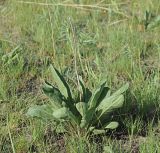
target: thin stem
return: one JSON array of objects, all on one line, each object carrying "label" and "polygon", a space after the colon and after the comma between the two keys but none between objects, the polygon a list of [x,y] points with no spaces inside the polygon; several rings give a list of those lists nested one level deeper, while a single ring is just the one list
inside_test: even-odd
[{"label": "thin stem", "polygon": [[10,140],[12,148],[13,153],[17,153],[15,151],[15,149],[12,138],[9,125],[8,118],[8,113],[7,115],[7,128]]},{"label": "thin stem", "polygon": [[[46,6],[57,6],[70,7],[77,8],[77,9],[85,7],[85,8],[94,9],[92,8],[97,9],[103,11],[110,11],[110,8],[107,8],[103,6],[100,6],[96,4],[84,5],[86,4],[71,4],[57,3],[55,4],[51,3],[45,4],[47,3],[42,3],[27,1],[28,2],[22,1],[17,1],[18,3],[29,4],[35,5]],[[118,11],[113,9],[114,12],[121,15],[126,17],[129,18],[129,16],[124,13]],[[109,4],[110,7],[112,4]]]},{"label": "thin stem", "polygon": [[[55,48],[54,35],[53,27],[52,18],[50,11],[49,5],[46,5],[48,10],[49,19],[51,30],[51,37],[52,43],[52,47],[54,54],[54,59],[55,57],[56,52]],[[48,4],[48,0],[46,0],[46,4]]]}]

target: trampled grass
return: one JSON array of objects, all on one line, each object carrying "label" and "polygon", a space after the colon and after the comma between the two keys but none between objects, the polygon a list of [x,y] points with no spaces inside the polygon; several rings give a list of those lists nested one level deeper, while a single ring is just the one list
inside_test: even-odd
[{"label": "trampled grass", "polygon": [[[97,0],[70,0],[66,1],[56,0],[37,0],[33,1],[1,0],[0,3],[0,152],[5,153],[9,153],[13,152],[20,153],[32,152],[43,153],[65,152],[68,153],[83,153],[87,152],[94,153],[100,152],[109,153],[125,153],[135,152],[146,153],[160,153],[160,124],[159,120],[160,110],[160,42],[160,4],[159,0],[135,0],[131,2],[126,0],[118,0],[114,1],[110,0],[101,1]],[[37,119],[33,119],[29,118],[25,115],[29,107],[35,104],[41,105],[49,101],[42,92],[41,87],[43,80],[51,80],[48,68],[50,62],[54,64],[71,84],[73,89],[77,90],[76,80],[77,72],[84,80],[86,85],[91,89],[95,88],[102,80],[107,80],[108,86],[115,90],[128,81],[130,86],[125,96],[125,103],[123,108],[117,112],[115,116],[120,124],[119,128],[104,135],[98,137],[94,137],[89,140],[77,136],[75,131],[69,137],[66,133],[58,134],[55,131],[55,127],[54,123],[44,123]]]}]

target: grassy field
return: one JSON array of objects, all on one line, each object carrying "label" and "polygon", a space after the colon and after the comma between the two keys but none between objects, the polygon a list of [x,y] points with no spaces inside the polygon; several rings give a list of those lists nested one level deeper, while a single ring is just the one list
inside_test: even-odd
[{"label": "grassy field", "polygon": [[[0,152],[5,153],[94,153],[160,153],[160,53],[160,0],[135,0],[131,1],[127,0],[69,0],[65,1],[61,0],[32,0],[28,1],[6,0],[0,0]],[[104,135],[100,135],[87,140],[82,137],[78,137],[75,132],[69,136],[66,134],[56,134],[54,123],[45,123],[37,119],[27,118],[26,113],[29,107],[36,104],[41,105],[49,101],[42,91],[41,88],[44,80],[52,80],[48,67],[51,63],[64,74],[65,78],[72,84],[75,91],[77,90],[76,81],[77,72],[82,77],[86,85],[90,89],[94,89],[103,79],[107,80],[107,84],[114,91],[127,82],[129,82],[129,88],[126,93],[124,106],[120,109],[115,117],[119,122],[119,126],[116,130],[110,131]]]}]

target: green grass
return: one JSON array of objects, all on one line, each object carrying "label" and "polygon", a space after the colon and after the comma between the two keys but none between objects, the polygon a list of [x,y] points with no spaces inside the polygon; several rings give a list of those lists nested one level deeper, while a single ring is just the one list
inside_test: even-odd
[{"label": "green grass", "polygon": [[[136,0],[132,2],[121,0],[112,1],[112,0],[101,1],[95,0],[77,0],[64,2],[57,0],[34,0],[35,4],[28,4],[20,3],[15,0],[3,0],[0,3],[0,100],[0,152],[5,153],[15,152],[18,153],[34,152],[45,153],[59,152],[76,153],[112,152],[119,153],[130,152],[151,153],[160,152],[160,124],[159,120],[160,110],[160,26],[157,21],[154,27],[145,29],[145,13],[147,10],[151,14],[148,23],[153,23],[155,18],[160,15],[160,4],[159,0]],[[43,123],[36,119],[27,118],[25,114],[30,105],[47,103],[48,99],[44,95],[40,89],[44,79],[51,80],[48,69],[49,63],[53,63],[64,75],[72,85],[73,89],[77,90],[76,81],[76,73],[82,76],[87,86],[92,89],[100,83],[103,79],[107,80],[108,86],[116,89],[126,82],[130,82],[130,88],[126,94],[125,105],[117,114],[117,118],[121,124],[117,130],[89,141],[82,138],[77,138],[75,133],[71,136],[55,134],[55,126],[50,123]],[[2,61],[2,57],[13,50],[19,45],[17,57],[9,62]],[[66,4],[67,6],[61,5],[54,5],[46,6],[37,4],[40,2],[55,4]],[[85,7],[69,6],[72,3],[90,5],[90,7]],[[99,8],[93,7],[97,2],[104,8]],[[103,151],[105,147],[109,151]]]}]

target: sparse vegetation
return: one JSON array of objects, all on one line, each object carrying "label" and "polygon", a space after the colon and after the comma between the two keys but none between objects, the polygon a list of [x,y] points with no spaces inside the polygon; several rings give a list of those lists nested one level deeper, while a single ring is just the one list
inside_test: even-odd
[{"label": "sparse vegetation", "polygon": [[[122,153],[160,153],[160,123],[159,119],[160,113],[160,41],[159,37],[160,33],[160,4],[159,0],[136,0],[132,1],[124,0],[107,0],[103,1],[95,0],[70,0],[66,1],[58,0],[40,0],[32,1],[0,0],[0,92],[0,152],[5,153],[9,153],[13,152],[20,153],[52,153],[56,152],[65,153],[89,153]],[[94,131],[86,140],[85,134],[92,125],[99,129],[104,130],[97,121],[92,118],[91,119],[87,124],[82,124],[86,119],[84,108],[90,108],[91,99],[95,102],[94,112],[92,117],[97,113],[97,100],[93,100],[95,98],[96,92],[89,93],[98,87],[102,80],[106,80],[97,91],[99,94],[105,89],[112,89],[111,96],[115,94],[119,88],[127,82],[130,84],[129,89],[122,95],[126,88],[120,93],[120,97],[125,97],[120,102],[120,107],[123,102],[123,107],[115,110],[111,114],[107,114],[107,123],[114,121],[116,127],[118,121],[119,125],[115,130],[107,130],[98,135],[93,135]],[[58,112],[64,107],[68,108],[77,117],[72,120],[66,118],[64,123],[61,115],[68,115]],[[69,86],[70,93],[68,93],[68,88],[60,87],[55,80],[55,74],[60,74],[66,81]],[[32,112],[36,105],[39,110],[42,108],[51,110],[51,115],[46,113],[47,119],[36,112]],[[55,72],[54,77],[50,75],[49,65],[54,63],[57,70],[51,68]],[[51,96],[49,91],[53,91],[60,96],[51,97],[58,100],[53,102],[49,97]],[[33,116],[42,117],[42,121],[36,118],[31,118],[26,115],[29,108],[28,114]],[[53,114],[57,120],[58,115],[61,121],[53,121]],[[69,99],[76,104],[69,106]],[[53,83],[43,82],[43,80],[52,80]],[[53,109],[56,103],[57,111],[53,113]],[[76,124],[71,124],[74,120],[78,120]]]}]

